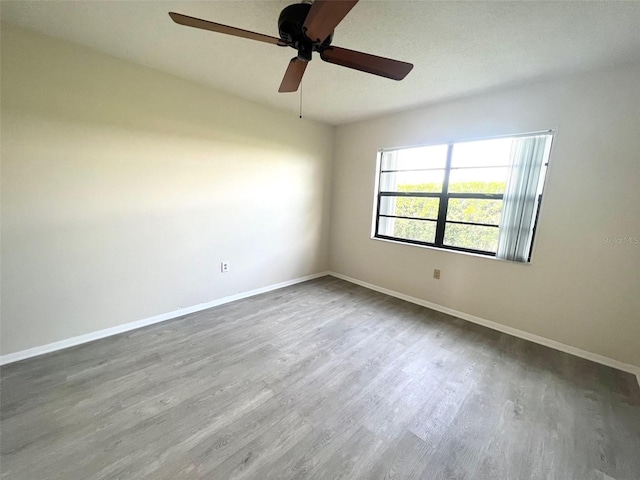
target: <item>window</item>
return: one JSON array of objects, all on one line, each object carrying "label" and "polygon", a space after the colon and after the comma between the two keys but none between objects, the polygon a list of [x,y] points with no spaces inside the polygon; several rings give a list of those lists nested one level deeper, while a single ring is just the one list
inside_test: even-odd
[{"label": "window", "polygon": [[552,132],[541,133],[420,147],[380,150],[374,237],[408,243],[481,254],[519,262],[529,262],[551,145]]}]

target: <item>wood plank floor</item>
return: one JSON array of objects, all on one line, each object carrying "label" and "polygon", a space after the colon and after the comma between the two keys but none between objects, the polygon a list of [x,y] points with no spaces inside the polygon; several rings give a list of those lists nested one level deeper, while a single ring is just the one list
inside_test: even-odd
[{"label": "wood plank floor", "polygon": [[632,375],[586,361],[329,277],[325,277],[156,325],[1,368],[1,479],[366,479],[640,479],[640,390]]}]

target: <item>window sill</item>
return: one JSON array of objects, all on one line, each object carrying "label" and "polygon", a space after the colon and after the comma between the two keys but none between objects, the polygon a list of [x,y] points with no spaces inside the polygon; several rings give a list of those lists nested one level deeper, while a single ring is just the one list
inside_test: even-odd
[{"label": "window sill", "polygon": [[517,265],[528,266],[532,264],[532,262],[519,262],[497,258],[496,257],[475,253],[436,247],[427,245],[423,245],[410,243],[371,236],[370,239],[373,240],[388,243],[410,247],[416,247],[439,252],[469,256],[486,260],[508,263],[508,264]]}]

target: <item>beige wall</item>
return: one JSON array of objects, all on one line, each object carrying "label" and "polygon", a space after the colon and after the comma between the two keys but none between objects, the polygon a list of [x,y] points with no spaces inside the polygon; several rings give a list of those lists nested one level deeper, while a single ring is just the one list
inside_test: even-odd
[{"label": "beige wall", "polygon": [[[2,25],[1,187],[2,259],[1,351],[3,355],[37,346],[326,270],[328,266],[328,220],[333,128],[283,113],[101,54],[79,46]],[[220,274],[220,261],[229,260],[231,272]]]},{"label": "beige wall", "polygon": [[[542,82],[344,126],[337,128],[333,179],[331,242],[331,270],[354,278],[640,367],[640,244],[604,244],[603,237],[640,237],[640,66],[635,66],[572,77],[561,81]],[[543,130],[557,128],[532,265],[524,265],[467,255],[370,239],[377,149]],[[442,270],[441,281],[431,278],[434,267]]]}]

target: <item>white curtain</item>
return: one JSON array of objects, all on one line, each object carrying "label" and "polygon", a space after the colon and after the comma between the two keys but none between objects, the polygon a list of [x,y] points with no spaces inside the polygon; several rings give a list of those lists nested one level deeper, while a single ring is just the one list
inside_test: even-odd
[{"label": "white curtain", "polygon": [[496,257],[503,259],[522,262],[527,262],[532,238],[533,225],[535,220],[539,179],[545,157],[549,135],[539,135],[514,139],[511,151],[511,167],[508,175],[499,232],[498,247]]},{"label": "white curtain", "polygon": [[[379,188],[379,191],[395,191],[397,188],[397,176],[395,172],[391,172],[381,176]],[[395,218],[379,217],[378,235],[394,236],[395,228]],[[393,170],[397,169],[397,151],[383,152],[381,161],[383,162],[381,170]],[[380,209],[381,213],[390,213],[394,215],[396,203],[396,197],[390,196],[380,197]]]}]

